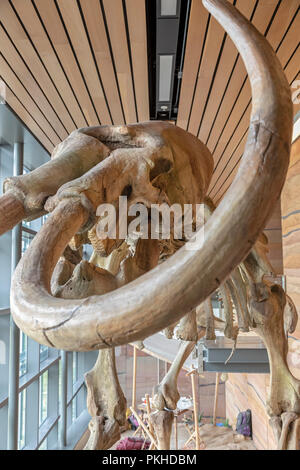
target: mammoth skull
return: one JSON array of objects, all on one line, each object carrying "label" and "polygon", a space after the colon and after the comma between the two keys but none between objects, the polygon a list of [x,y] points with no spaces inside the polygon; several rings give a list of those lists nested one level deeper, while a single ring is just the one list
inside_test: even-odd
[{"label": "mammoth skull", "polygon": [[[281,191],[288,167],[292,127],[292,107],[289,87],[278,60],[264,37],[230,4],[223,0],[202,0],[205,6],[224,28],[236,45],[245,63],[252,87],[253,103],[248,139],[238,174],[219,206],[201,229],[203,237],[199,237],[191,250],[187,242],[165,261],[131,282],[101,295],[90,295],[85,298],[62,298],[51,295],[51,277],[58,261],[73,236],[88,237],[99,252],[108,254],[120,247],[124,239],[100,241],[95,236],[97,209],[103,202],[115,205],[120,195],[128,196],[129,205],[139,201],[145,204],[195,204],[203,202],[212,174],[212,159],[207,148],[192,135],[168,123],[153,122],[124,126],[104,126],[81,129],[74,132],[55,149],[52,160],[28,175],[8,179],[4,184],[5,194],[0,200],[0,233],[4,233],[24,218],[35,218],[48,210],[52,213],[25,253],[14,274],[11,293],[11,311],[17,325],[28,335],[40,343],[62,349],[79,351],[101,349],[140,340],[173,324],[204,301],[228,276],[247,255],[265,224]],[[87,267],[81,266],[74,272],[75,276]]]}]

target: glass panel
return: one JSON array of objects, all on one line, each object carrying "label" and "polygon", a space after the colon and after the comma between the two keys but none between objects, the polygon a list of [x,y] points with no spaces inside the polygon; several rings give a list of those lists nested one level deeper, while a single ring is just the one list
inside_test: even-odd
[{"label": "glass panel", "polygon": [[44,345],[40,345],[40,363],[47,359],[49,354],[49,349],[48,347]]},{"label": "glass panel", "polygon": [[45,372],[45,373],[41,375],[39,379],[40,393],[40,415],[39,419],[40,425],[44,422],[47,417],[47,413],[48,395],[48,371]]},{"label": "glass panel", "polygon": [[26,398],[26,389],[24,389],[19,395],[19,441],[18,445],[19,449],[22,449],[25,445],[25,418]]},{"label": "glass panel", "polygon": [[21,331],[20,338],[20,360],[19,375],[20,377],[24,375],[27,371],[27,336],[22,332]]},{"label": "glass panel", "polygon": [[[22,224],[27,227],[30,228],[31,226],[31,222],[29,221],[23,220]],[[30,172],[29,168],[28,168],[24,166],[23,167],[23,175],[30,173]]]},{"label": "glass panel", "polygon": [[24,254],[30,243],[34,237],[32,234],[26,233],[28,232],[23,231],[22,234],[22,255]]},{"label": "glass panel", "polygon": [[173,55],[160,55],[159,58],[159,101],[166,101],[166,102],[170,100],[170,96],[172,76]]},{"label": "glass panel", "polygon": [[73,353],[73,370],[72,368],[73,376],[73,384],[77,381],[78,377],[78,353],[74,352]]},{"label": "glass panel", "polygon": [[38,450],[47,450],[47,440],[46,438],[40,446],[39,446]]},{"label": "glass panel", "polygon": [[72,401],[72,422],[74,422],[75,421],[77,416],[76,415],[76,401],[77,397],[73,397],[75,398]]},{"label": "glass panel", "polygon": [[46,214],[42,216],[41,221],[41,225],[43,225],[46,221],[50,214]]}]

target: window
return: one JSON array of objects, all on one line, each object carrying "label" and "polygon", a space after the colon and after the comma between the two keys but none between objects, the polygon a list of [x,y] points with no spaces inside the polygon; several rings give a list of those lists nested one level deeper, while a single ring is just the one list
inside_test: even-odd
[{"label": "window", "polygon": [[[58,447],[58,432],[59,426],[65,426],[67,438],[72,426],[76,426],[76,419],[86,412],[86,390],[84,382],[84,373],[92,367],[97,357],[97,352],[85,353],[67,353],[68,357],[66,374],[62,375],[61,360],[61,351],[37,343],[20,331],[19,344],[19,366],[17,370],[19,377],[18,430],[18,449],[49,449]],[[10,367],[7,361],[0,361],[0,450],[7,448],[8,419],[9,408],[8,385]],[[6,268],[1,284],[1,295],[3,306],[9,311],[9,290],[11,250],[11,237],[1,237],[0,262]],[[47,218],[48,213],[39,219],[29,222],[23,221],[22,232],[21,250],[23,256],[38,231]],[[5,346],[5,357],[9,358],[9,331],[10,319],[8,314],[0,316],[0,344]],[[2,179],[12,174],[12,152],[4,158],[0,149],[0,174]],[[66,420],[63,424],[60,404],[65,411]],[[67,388],[67,397],[63,398],[61,391],[63,387]],[[83,429],[81,425],[78,429],[78,440],[81,436]],[[24,174],[29,173],[29,168],[25,167]],[[89,417],[87,413],[86,426]]]},{"label": "window", "polygon": [[24,389],[19,395],[19,441],[18,446],[19,444],[19,449],[23,449],[25,445],[25,417],[26,397],[26,389]]},{"label": "window", "polygon": [[48,371],[47,371],[41,375],[39,379],[39,391],[40,389],[39,396],[40,409],[39,418],[39,423],[40,425],[45,421],[47,417],[48,393]]},{"label": "window", "polygon": [[41,363],[47,359],[48,357],[49,349],[48,347],[44,345],[40,345],[40,363]]},{"label": "window", "polygon": [[23,230],[22,235],[22,255],[24,254],[34,237],[34,234],[30,233],[27,232]]}]

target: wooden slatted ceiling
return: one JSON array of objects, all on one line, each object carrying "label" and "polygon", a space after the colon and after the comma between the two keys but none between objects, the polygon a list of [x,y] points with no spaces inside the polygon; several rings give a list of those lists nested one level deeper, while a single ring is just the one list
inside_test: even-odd
[{"label": "wooden slatted ceiling", "polygon": [[[210,148],[214,158],[214,173],[208,193],[218,205],[237,172],[246,142],[251,109],[251,91],[245,67],[235,47],[230,39],[207,13],[199,0],[192,0],[181,93],[177,124],[200,138]],[[299,72],[300,57],[299,38],[300,25],[299,0],[237,0],[231,2],[265,35],[277,54],[290,84],[294,82]],[[300,106],[295,104],[295,113],[299,111]],[[200,27],[198,19],[203,19]]]},{"label": "wooden slatted ceiling", "polygon": [[44,0],[0,0],[0,76],[7,86],[6,101],[49,152],[75,128],[103,124],[121,124],[149,120],[146,14],[144,0]]},{"label": "wooden slatted ceiling", "polygon": [[[49,152],[75,128],[90,125],[131,123],[149,120],[147,45],[145,0],[0,0],[0,77],[7,85],[7,102],[36,136]],[[215,167],[209,193],[216,203],[221,200],[236,174],[246,141],[251,110],[251,91],[245,67],[233,43],[214,19],[207,13],[200,0],[192,0],[177,124],[196,135],[209,147],[214,157]],[[300,25],[299,0],[230,0],[267,38],[279,57],[290,84],[300,79],[299,70],[300,57],[299,36]],[[295,108],[295,113],[300,110],[299,103]]]}]

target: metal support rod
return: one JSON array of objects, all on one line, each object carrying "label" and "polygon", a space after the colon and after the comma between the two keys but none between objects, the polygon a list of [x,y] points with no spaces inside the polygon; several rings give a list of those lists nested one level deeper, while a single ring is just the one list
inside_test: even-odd
[{"label": "metal support rod", "polygon": [[67,446],[67,403],[68,399],[67,394],[67,387],[68,383],[67,379],[68,367],[68,360],[67,351],[61,351],[61,405],[60,436],[60,445],[62,448]]},{"label": "metal support rod", "polygon": [[199,376],[198,375],[197,371],[192,367],[192,369],[185,375],[190,376],[191,380],[192,388],[193,404],[194,426],[194,432],[191,437],[185,444],[186,446],[189,441],[195,437],[196,445],[196,450],[200,450],[200,446],[201,442],[199,430],[198,415],[198,405],[196,391],[195,375]]},{"label": "metal support rod", "polygon": [[216,380],[215,391],[214,402],[213,419],[213,425],[216,426],[217,412],[218,400],[219,384],[220,378],[220,374],[218,371],[216,374]]},{"label": "metal support rod", "polygon": [[161,359],[157,358],[157,384],[161,383],[160,382],[160,360]]},{"label": "metal support rod", "polygon": [[137,349],[134,345],[133,350],[133,374],[132,393],[132,408],[135,409],[136,407],[136,384],[137,366]]},{"label": "metal support rod", "polygon": [[[9,380],[8,395],[9,399],[8,404],[8,437],[7,446],[8,450],[18,450],[18,424],[19,392],[19,363],[20,341],[20,331],[14,322],[11,315],[10,320],[10,334],[9,357]],[[12,247],[11,270],[12,275],[22,255],[22,224],[20,223],[12,229]],[[15,143],[14,146],[13,173],[14,176],[18,176],[23,174],[23,143]]]},{"label": "metal support rod", "polygon": [[199,450],[200,448],[200,437],[199,433],[198,416],[198,405],[196,391],[195,377],[195,373],[192,373],[191,375],[192,387],[192,391],[194,410],[194,425],[195,429],[196,445],[196,450]]}]

